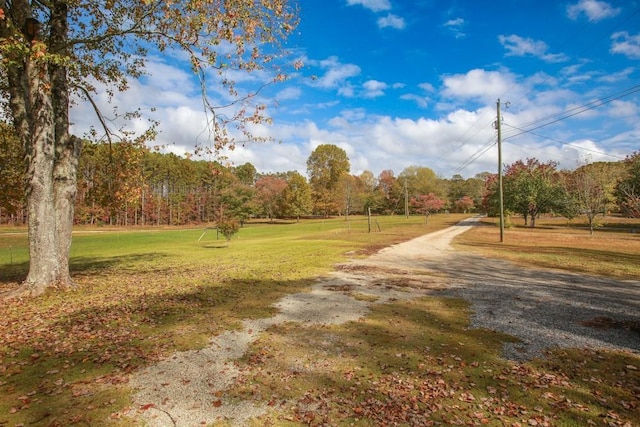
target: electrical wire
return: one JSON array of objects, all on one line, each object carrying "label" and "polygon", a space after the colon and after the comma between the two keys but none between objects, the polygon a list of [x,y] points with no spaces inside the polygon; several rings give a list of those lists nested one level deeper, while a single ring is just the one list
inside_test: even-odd
[{"label": "electrical wire", "polygon": [[[565,110],[560,116],[554,115],[547,116],[522,125],[522,128],[540,123],[543,123],[530,129],[523,129],[512,126],[511,127],[521,132],[511,135],[505,135],[503,141],[507,139],[514,138],[525,133],[530,133],[545,139],[552,139],[536,134],[531,131],[550,125],[609,103],[613,101],[640,91],[640,85],[638,85],[588,103]],[[640,6],[624,19],[617,22],[608,30],[604,32],[591,43],[579,52],[578,55],[582,55],[611,34],[613,30],[617,29],[630,20],[640,12]],[[458,173],[473,163],[483,154],[496,143],[492,143],[489,147],[484,146],[477,151],[455,169],[454,174]],[[610,9],[609,4],[607,7],[601,10],[598,16],[591,18],[562,43],[558,46],[563,47],[582,33],[581,29],[590,23],[597,21],[600,16]],[[461,137],[461,143],[457,145],[456,150],[465,145],[475,135],[480,131],[475,132],[467,138],[464,137],[481,122],[485,117],[487,113],[485,111]],[[522,99],[526,97],[534,91],[535,87],[533,87],[518,99]],[[515,84],[506,90],[501,99],[517,85]],[[535,86],[545,83],[553,76],[548,76],[544,81]],[[583,147],[574,146],[579,149],[590,151]],[[609,155],[605,153],[598,153],[600,154]],[[572,146],[568,143],[564,145]],[[616,156],[608,155],[615,158]]]},{"label": "electrical wire", "polygon": [[[520,132],[505,136],[501,139],[505,141],[527,133],[538,136],[544,139],[554,140],[552,138],[548,138],[533,132],[533,131],[553,124],[602,106],[635,93],[640,92],[640,85],[636,85],[607,96],[567,110],[559,116],[546,116],[548,117],[530,123],[543,123],[529,129],[525,129],[504,123],[503,124]],[[493,142],[488,146],[484,146],[477,151],[454,170],[454,174],[458,173],[476,161],[478,158],[496,144]],[[587,151],[591,151],[620,159],[619,157],[581,147],[555,140],[553,141],[557,142]],[[551,120],[547,122],[543,122],[543,120]]]},{"label": "electrical wire", "polygon": [[463,162],[454,170],[453,175],[457,174],[473,163],[480,157],[497,144],[493,137],[471,156],[470,156]]},{"label": "electrical wire", "polygon": [[[600,151],[591,149],[573,144],[565,142],[530,131],[511,125],[503,122],[503,125],[517,130],[522,132],[517,135],[520,135],[524,133],[528,133],[534,135],[543,139],[549,140],[563,145],[573,147],[582,150],[605,156],[606,156],[620,160],[624,160],[624,158],[622,157],[610,154]],[[507,138],[504,138],[503,141],[504,142]]]},{"label": "electrical wire", "polygon": [[503,138],[503,140],[510,139],[525,133],[531,133],[531,131],[536,130],[567,119],[585,112],[607,104],[616,100],[620,99],[638,92],[640,92],[640,85],[636,85],[616,93],[599,99],[580,106],[571,108],[561,115],[548,122],[535,126],[529,129],[521,129],[522,132]]}]

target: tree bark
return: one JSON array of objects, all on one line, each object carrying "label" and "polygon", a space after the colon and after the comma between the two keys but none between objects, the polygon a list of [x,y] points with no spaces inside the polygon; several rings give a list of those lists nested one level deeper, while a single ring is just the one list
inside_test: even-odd
[{"label": "tree bark", "polygon": [[[5,297],[9,298],[24,295],[38,295],[50,287],[68,287],[72,285],[69,270],[69,253],[75,201],[80,140],[69,135],[69,97],[67,69],[63,66],[67,39],[67,4],[63,1],[53,1],[49,22],[51,29],[47,40],[48,46],[40,40],[39,23],[31,18],[31,10],[28,2],[18,0],[14,3],[15,21],[27,29],[27,20],[31,25],[30,32],[24,32],[25,43],[29,43],[27,57],[16,58],[7,70],[10,95],[10,107],[15,127],[22,141],[27,168],[26,179],[26,191],[28,222],[29,259],[29,270],[23,285]],[[51,55],[57,55],[58,60],[50,61]]]},{"label": "tree bark", "polygon": [[[65,288],[73,286],[69,269],[69,259],[71,243],[75,201],[77,193],[77,172],[81,146],[81,140],[69,134],[69,94],[67,70],[65,65],[56,63],[51,65],[52,99],[52,105],[55,121],[55,135],[54,184],[53,189],[56,229],[56,247],[57,263],[59,267],[57,285]],[[66,2],[61,1],[55,3],[52,9],[51,24],[51,47],[52,53],[65,57],[67,52],[68,24],[67,20],[68,8]]]},{"label": "tree bark", "polygon": [[56,216],[54,200],[54,185],[53,174],[55,154],[55,136],[53,110],[51,100],[51,86],[46,63],[30,57],[25,64],[28,90],[28,103],[31,107],[29,122],[30,133],[27,142],[26,152],[28,165],[27,178],[28,235],[30,255],[29,271],[22,290],[30,294],[40,294],[49,286],[57,282],[59,275],[59,270],[56,253],[57,243]]}]

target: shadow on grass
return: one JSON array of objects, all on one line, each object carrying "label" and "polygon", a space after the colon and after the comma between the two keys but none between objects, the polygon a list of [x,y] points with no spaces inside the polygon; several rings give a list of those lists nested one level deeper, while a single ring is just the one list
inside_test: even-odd
[{"label": "shadow on grass", "polygon": [[[395,425],[430,425],[430,420],[443,421],[439,416],[451,412],[452,403],[459,404],[457,391],[463,391],[462,383],[471,383],[469,370],[480,373],[503,368],[508,363],[499,357],[502,342],[513,340],[508,336],[490,331],[469,329],[467,304],[458,299],[440,298],[425,298],[418,301],[392,303],[374,307],[371,314],[361,320],[342,325],[312,326],[289,323],[270,328],[268,334],[255,343],[243,360],[252,374],[234,391],[247,400],[257,396],[267,396],[274,401],[288,401],[286,407],[295,412],[283,414],[285,419],[291,418],[306,425]],[[475,390],[483,393],[485,381],[481,381]],[[456,411],[464,412],[467,408],[457,407]]]},{"label": "shadow on grass", "polygon": [[[103,271],[112,269],[119,270],[126,269],[132,265],[136,265],[136,271],[141,272],[138,266],[147,263],[155,263],[169,256],[163,253],[142,253],[140,254],[130,254],[122,256],[106,257],[72,257],[70,261],[70,270],[72,277],[76,275],[97,274]],[[0,284],[20,283],[24,281],[28,273],[29,265],[29,261],[10,265],[5,265],[0,268]]]},{"label": "shadow on grass", "polygon": [[[633,356],[616,353],[594,354],[590,361],[593,369],[571,372],[579,358],[563,361],[564,353],[551,356],[544,370],[533,364],[515,364],[499,357],[502,345],[513,338],[490,330],[469,328],[467,305],[456,299],[425,298],[421,301],[401,302],[379,306],[365,319],[340,326],[302,327],[293,323],[270,328],[268,336],[255,343],[243,360],[252,376],[246,378],[236,392],[243,398],[253,400],[257,396],[269,396],[274,402],[287,401],[284,417],[308,425],[451,425],[516,425],[524,420],[527,425],[540,425],[546,416],[549,425],[586,425],[613,414],[623,420],[637,420],[634,409],[638,379],[625,374],[625,366],[638,361]],[[607,396],[609,401],[605,402],[598,396]]]},{"label": "shadow on grass", "polygon": [[206,249],[225,249],[229,247],[229,243],[225,242],[221,242],[219,243],[211,244],[207,244],[203,246]]},{"label": "shadow on grass", "polygon": [[[177,351],[204,347],[212,336],[238,326],[244,318],[271,317],[275,310],[269,305],[286,294],[307,288],[309,284],[302,281],[232,280],[221,282],[195,282],[180,291],[172,287],[170,277],[165,290],[161,282],[150,286],[124,273],[110,278],[111,282],[70,293],[54,293],[2,308],[3,320],[0,324],[0,335],[4,338],[0,347],[0,425],[105,425],[113,414],[130,404],[126,385],[128,373]],[[102,266],[114,266],[118,263],[106,262]],[[133,257],[128,260],[141,261],[145,258]],[[146,274],[144,280],[154,280]]]}]

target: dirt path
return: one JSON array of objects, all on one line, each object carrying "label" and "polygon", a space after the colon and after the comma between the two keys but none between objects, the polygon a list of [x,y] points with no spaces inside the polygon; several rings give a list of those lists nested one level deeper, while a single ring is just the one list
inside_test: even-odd
[{"label": "dirt path", "polygon": [[[195,426],[225,418],[238,425],[266,412],[268,406],[250,402],[231,403],[219,398],[239,374],[233,360],[240,358],[261,333],[271,326],[291,321],[306,324],[338,324],[356,320],[366,315],[371,305],[401,299],[409,299],[431,294],[460,296],[471,301],[474,312],[473,325],[502,331],[520,338],[522,343],[505,347],[505,356],[514,359],[524,359],[539,355],[548,346],[583,347],[606,347],[640,351],[640,282],[623,282],[542,270],[526,270],[507,263],[455,252],[449,244],[454,237],[476,224],[472,218],[452,227],[386,248],[366,259],[354,260],[341,265],[328,277],[320,279],[310,292],[290,295],[278,302],[279,314],[274,317],[244,322],[242,330],[225,333],[212,339],[209,347],[202,350],[177,353],[171,357],[134,375],[130,384],[137,390],[134,399],[138,407],[147,407],[146,411],[133,411],[128,415],[140,417],[150,426]],[[367,296],[375,298],[354,298],[354,296]]]}]

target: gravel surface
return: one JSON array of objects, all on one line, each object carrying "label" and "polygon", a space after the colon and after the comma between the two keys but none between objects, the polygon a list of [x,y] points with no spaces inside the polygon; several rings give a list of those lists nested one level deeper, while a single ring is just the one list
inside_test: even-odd
[{"label": "gravel surface", "polygon": [[209,347],[202,350],[176,353],[171,357],[134,375],[130,384],[137,390],[134,399],[138,409],[131,410],[128,415],[139,418],[149,426],[195,426],[226,419],[233,425],[243,425],[251,418],[266,413],[267,407],[259,402],[225,402],[224,392],[240,374],[233,363],[263,331],[273,325],[291,321],[303,324],[338,324],[359,319],[367,314],[370,306],[396,299],[408,299],[428,295],[459,296],[472,302],[472,327],[481,327],[503,332],[519,338],[521,342],[505,344],[504,357],[519,361],[543,355],[545,349],[560,347],[608,348],[640,353],[640,281],[618,281],[549,270],[527,269],[497,260],[491,260],[453,250],[449,243],[456,236],[476,224],[476,220],[470,219],[452,227],[386,248],[366,259],[355,260],[339,265],[331,275],[318,281],[310,292],[289,295],[274,305],[281,311],[272,318],[245,321],[241,331],[227,332],[212,339]]}]

